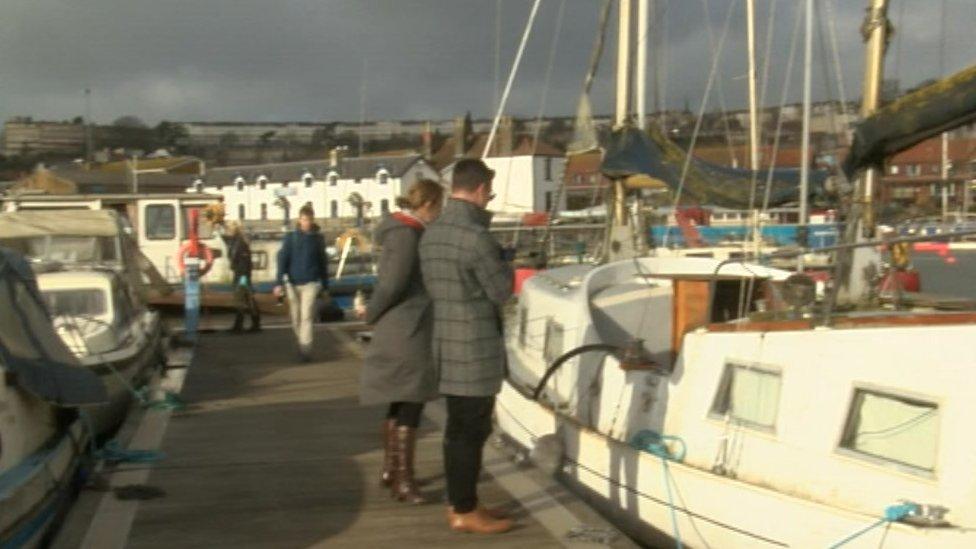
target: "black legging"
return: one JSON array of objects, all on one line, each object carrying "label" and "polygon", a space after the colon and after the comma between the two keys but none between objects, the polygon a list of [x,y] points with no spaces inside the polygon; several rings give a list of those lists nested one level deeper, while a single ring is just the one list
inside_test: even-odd
[{"label": "black legging", "polygon": [[417,429],[419,425],[424,406],[424,402],[392,402],[389,407],[386,415],[387,419],[396,419],[397,426],[407,426]]}]

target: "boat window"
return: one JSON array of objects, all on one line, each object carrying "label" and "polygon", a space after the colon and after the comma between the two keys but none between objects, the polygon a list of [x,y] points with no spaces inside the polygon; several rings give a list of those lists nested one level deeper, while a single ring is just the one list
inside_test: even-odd
[{"label": "boat window", "polygon": [[937,453],[937,440],[939,419],[938,406],[930,402],[863,389],[857,389],[853,398],[841,446],[859,453],[929,471],[934,470]]},{"label": "boat window", "polygon": [[50,290],[42,292],[49,310],[52,316],[98,316],[106,313],[107,305],[105,293],[101,290],[96,288],[88,288],[86,289]]},{"label": "boat window", "polygon": [[168,240],[176,237],[176,229],[175,210],[173,206],[168,204],[156,204],[146,206],[146,238],[152,240]]},{"label": "boat window", "polygon": [[781,385],[781,374],[777,371],[752,365],[727,363],[712,409],[712,414],[749,426],[771,430],[775,428]]},{"label": "boat window", "polygon": [[550,318],[547,323],[545,337],[543,352],[543,357],[546,363],[550,364],[563,353],[563,349],[564,329],[562,324]]}]

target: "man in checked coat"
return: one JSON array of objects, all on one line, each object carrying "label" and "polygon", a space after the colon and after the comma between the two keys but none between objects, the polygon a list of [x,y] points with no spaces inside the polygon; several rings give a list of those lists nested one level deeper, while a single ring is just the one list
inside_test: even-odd
[{"label": "man in checked coat", "polygon": [[444,438],[444,457],[449,505],[448,520],[453,530],[481,533],[501,533],[512,528],[512,521],[478,504],[477,483],[481,467],[483,447],[492,429],[492,414],[495,400],[506,371],[506,358],[502,330],[501,306],[512,296],[513,268],[503,259],[501,247],[487,231],[492,217],[486,208],[493,197],[492,184],[494,173],[481,160],[463,159],[456,163],[453,173],[451,195],[439,218],[427,228],[419,246],[421,267],[424,283],[434,305],[434,319],[432,348],[434,365],[438,373],[440,393],[445,396],[448,414]]}]

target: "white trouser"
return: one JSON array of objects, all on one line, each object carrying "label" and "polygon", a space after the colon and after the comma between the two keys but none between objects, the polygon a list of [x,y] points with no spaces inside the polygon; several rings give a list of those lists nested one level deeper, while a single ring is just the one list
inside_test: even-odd
[{"label": "white trouser", "polygon": [[316,298],[320,292],[321,282],[312,282],[299,285],[286,284],[286,288],[292,325],[300,350],[304,354],[311,353],[313,338],[313,328]]}]

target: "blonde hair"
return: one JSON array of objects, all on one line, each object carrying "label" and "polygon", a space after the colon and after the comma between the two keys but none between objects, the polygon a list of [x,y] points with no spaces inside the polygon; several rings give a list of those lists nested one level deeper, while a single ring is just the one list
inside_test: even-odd
[{"label": "blonde hair", "polygon": [[426,204],[431,203],[439,203],[443,201],[445,191],[443,186],[439,183],[431,179],[420,179],[410,187],[405,196],[396,197],[396,205],[402,209],[416,210]]}]

